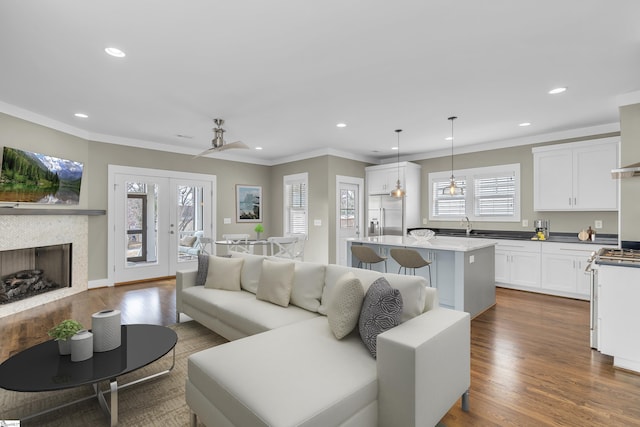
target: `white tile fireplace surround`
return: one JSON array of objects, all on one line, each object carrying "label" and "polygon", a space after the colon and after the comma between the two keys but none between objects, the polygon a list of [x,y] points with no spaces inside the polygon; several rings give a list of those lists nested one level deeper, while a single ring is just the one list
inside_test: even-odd
[{"label": "white tile fireplace surround", "polygon": [[23,249],[33,247],[72,243],[72,282],[70,287],[61,288],[25,299],[6,304],[0,305],[0,318],[12,314],[78,293],[88,289],[88,217],[84,215],[1,215],[0,220],[0,250]]}]

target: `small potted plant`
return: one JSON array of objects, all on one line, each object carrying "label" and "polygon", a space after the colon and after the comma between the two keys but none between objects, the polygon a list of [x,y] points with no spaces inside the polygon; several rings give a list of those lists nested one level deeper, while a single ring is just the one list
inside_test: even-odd
[{"label": "small potted plant", "polygon": [[262,224],[257,224],[253,231],[255,231],[257,235],[257,239],[255,240],[260,240],[260,233],[264,232],[264,228]]},{"label": "small potted plant", "polygon": [[48,331],[48,335],[58,341],[60,355],[69,355],[71,352],[71,338],[79,331],[84,329],[82,324],[74,320],[68,319],[63,321]]}]

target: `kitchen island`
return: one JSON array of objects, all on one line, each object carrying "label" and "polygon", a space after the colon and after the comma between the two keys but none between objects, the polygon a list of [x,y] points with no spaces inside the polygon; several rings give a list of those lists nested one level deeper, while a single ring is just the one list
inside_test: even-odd
[{"label": "kitchen island", "polygon": [[[438,236],[428,241],[421,241],[409,236],[380,236],[358,239],[347,239],[348,266],[357,267],[359,260],[351,255],[351,245],[368,245],[377,252],[387,257],[388,272],[398,273],[400,265],[389,255],[389,250],[395,247],[416,249],[424,259],[432,262],[431,269],[432,286],[438,289],[440,306],[468,312],[472,318],[483,312],[495,304],[495,240],[475,238]],[[429,281],[429,268],[416,269],[415,274],[423,276]],[[378,263],[371,267],[378,271],[384,272],[384,263]]]}]

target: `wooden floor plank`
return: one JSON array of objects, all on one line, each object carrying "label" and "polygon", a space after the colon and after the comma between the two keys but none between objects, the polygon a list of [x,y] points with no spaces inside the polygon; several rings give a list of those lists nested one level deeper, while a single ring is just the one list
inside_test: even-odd
[{"label": "wooden floor plank", "polygon": [[[471,412],[461,412],[459,401],[444,418],[443,422],[447,427],[472,426],[640,426],[640,375],[612,368],[612,358],[589,348],[589,302],[504,289],[497,289],[497,305],[471,321]],[[92,313],[108,308],[121,309],[123,323],[145,323],[169,325],[175,322],[175,280],[162,280],[155,282],[92,290],[0,319],[0,361],[30,346],[48,339],[46,331],[60,321],[70,317],[90,326]]]}]

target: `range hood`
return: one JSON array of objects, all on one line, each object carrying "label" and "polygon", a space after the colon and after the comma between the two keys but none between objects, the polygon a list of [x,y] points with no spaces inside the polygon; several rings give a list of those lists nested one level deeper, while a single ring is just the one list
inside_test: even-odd
[{"label": "range hood", "polygon": [[637,163],[621,168],[611,170],[611,175],[613,179],[629,178],[632,177],[640,176],[640,163]]}]

